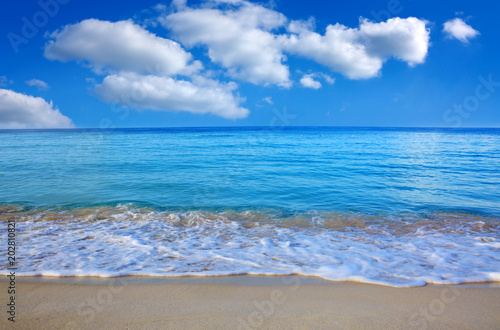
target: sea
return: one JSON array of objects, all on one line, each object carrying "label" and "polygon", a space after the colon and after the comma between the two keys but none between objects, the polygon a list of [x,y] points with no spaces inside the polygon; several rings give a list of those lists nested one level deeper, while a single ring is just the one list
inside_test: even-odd
[{"label": "sea", "polygon": [[41,130],[0,130],[0,242],[1,274],[8,274],[8,223],[15,222],[16,276],[76,276],[80,277],[153,276],[166,277],[243,275],[299,275],[319,277],[330,281],[350,281],[402,287],[442,284],[500,282],[500,129],[452,128],[246,127],[219,128],[168,128]]}]

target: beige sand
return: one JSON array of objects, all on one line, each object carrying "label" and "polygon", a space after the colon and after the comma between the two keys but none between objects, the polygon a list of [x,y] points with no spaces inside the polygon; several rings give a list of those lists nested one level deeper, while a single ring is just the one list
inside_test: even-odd
[{"label": "beige sand", "polygon": [[[407,328],[500,329],[500,289],[499,285],[432,286],[413,288],[396,288],[355,283],[338,283],[300,277],[266,277],[237,276],[218,278],[190,278],[169,280],[141,278],[128,278],[101,280],[93,280],[61,279],[17,278],[15,328],[24,329],[156,329],[161,328],[184,329],[234,329],[271,328],[302,329],[325,328],[378,328],[383,329]],[[6,307],[2,300],[2,315],[0,329],[12,326],[7,320]],[[7,283],[4,278],[0,283],[2,293],[0,297],[7,302]]]}]

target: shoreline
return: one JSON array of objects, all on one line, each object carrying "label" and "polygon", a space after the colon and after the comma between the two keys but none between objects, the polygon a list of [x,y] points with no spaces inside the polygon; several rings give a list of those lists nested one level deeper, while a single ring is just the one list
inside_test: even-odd
[{"label": "shoreline", "polygon": [[[131,329],[154,328],[231,328],[235,329],[272,328],[329,328],[333,327],[390,328],[498,328],[500,324],[500,283],[491,283],[452,285],[429,285],[421,287],[401,288],[352,282],[334,282],[312,277],[294,276],[262,276],[241,275],[237,276],[161,278],[153,277],[80,278],[42,277],[16,277],[16,294],[17,312],[15,326],[43,329],[48,328],[84,329],[101,328],[127,328]],[[7,281],[4,275],[0,281],[3,301],[7,299]],[[2,328],[11,325],[4,311],[0,324]]]},{"label": "shoreline", "polygon": [[[258,286],[287,285],[287,279],[297,279],[302,284],[329,285],[339,283],[346,283],[367,285],[401,289],[406,289],[424,287],[452,287],[493,288],[500,288],[500,281],[476,282],[441,284],[428,283],[423,285],[407,286],[402,286],[373,282],[367,282],[351,280],[331,280],[325,279],[319,276],[312,276],[296,274],[292,275],[283,275],[241,274],[219,275],[164,276],[148,275],[99,276],[62,276],[40,275],[22,275],[16,274],[16,281],[28,283],[55,284],[107,285],[113,285],[118,282],[127,285],[131,284],[150,285],[181,284],[202,284],[225,285]],[[6,282],[5,277],[8,277],[8,273],[4,274],[0,274],[0,283]]]}]

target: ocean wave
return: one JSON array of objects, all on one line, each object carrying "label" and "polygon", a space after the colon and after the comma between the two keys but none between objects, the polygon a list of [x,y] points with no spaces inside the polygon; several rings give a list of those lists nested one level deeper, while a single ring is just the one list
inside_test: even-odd
[{"label": "ocean wave", "polygon": [[[352,281],[397,286],[416,286],[428,284],[451,284],[500,281],[500,219],[456,213],[381,215],[319,211],[313,211],[291,214],[276,209],[237,211],[164,211],[127,204],[114,206],[68,209],[31,209],[16,205],[0,205],[0,222],[16,219],[18,276],[95,276],[106,277],[131,275],[150,276],[217,276],[243,274],[266,275],[285,275],[296,274],[319,277],[335,281]],[[0,250],[7,247],[7,235],[0,235]]]}]

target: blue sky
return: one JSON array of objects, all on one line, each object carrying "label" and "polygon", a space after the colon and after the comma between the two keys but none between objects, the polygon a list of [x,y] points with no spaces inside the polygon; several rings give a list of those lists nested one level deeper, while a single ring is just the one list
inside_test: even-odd
[{"label": "blue sky", "polygon": [[113,1],[42,0],[4,3],[0,21],[0,128],[91,127],[268,126],[278,122],[296,126],[500,127],[500,53],[498,15],[500,4],[495,1],[437,1],[412,0],[329,2],[316,0],[259,2],[232,0],[158,2],[154,1],[131,2]]}]

